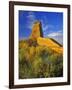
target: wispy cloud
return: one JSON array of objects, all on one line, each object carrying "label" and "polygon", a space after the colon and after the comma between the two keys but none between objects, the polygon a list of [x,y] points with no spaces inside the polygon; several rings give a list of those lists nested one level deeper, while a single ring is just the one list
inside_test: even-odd
[{"label": "wispy cloud", "polygon": [[49,37],[54,39],[60,43],[61,44],[63,44],[63,34],[61,29],[60,31],[54,32],[51,33],[47,35]]},{"label": "wispy cloud", "polygon": [[43,17],[45,18],[41,19],[42,27],[44,35],[46,35],[50,32],[51,32],[54,27],[53,25],[49,24],[45,16]]},{"label": "wispy cloud", "polygon": [[44,33],[46,30],[48,30],[49,26],[47,25],[46,24],[43,28]]},{"label": "wispy cloud", "polygon": [[49,24],[45,24],[47,25],[44,25],[43,30],[45,32],[50,29],[50,30],[53,29],[54,26]]},{"label": "wispy cloud", "polygon": [[54,32],[49,34],[48,33],[48,37],[51,37],[62,36],[62,33],[58,32]]},{"label": "wispy cloud", "polygon": [[32,26],[34,22],[36,19],[36,18],[33,12],[30,11],[27,16],[27,21],[28,19],[27,23],[27,27],[30,29],[32,29]]},{"label": "wispy cloud", "polygon": [[29,12],[27,18],[30,20],[35,20],[35,16],[33,12]]},{"label": "wispy cloud", "polygon": [[48,34],[53,32],[53,30],[54,26],[49,24],[45,24],[42,26],[44,35],[45,36],[49,35]]}]

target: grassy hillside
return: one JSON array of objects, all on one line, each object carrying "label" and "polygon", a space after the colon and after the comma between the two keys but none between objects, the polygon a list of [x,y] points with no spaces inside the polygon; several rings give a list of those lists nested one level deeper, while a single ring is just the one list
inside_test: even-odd
[{"label": "grassy hillside", "polygon": [[[29,78],[42,78],[55,77],[59,77],[63,76],[63,57],[62,53],[59,53],[55,51],[56,50],[49,48],[52,47],[54,46],[52,45],[58,46],[56,47],[61,47],[57,44],[52,44],[52,41],[51,44],[47,42],[48,43],[46,44],[51,46],[49,47],[41,45],[40,45],[37,43],[38,41],[30,39],[28,40],[23,40],[19,41],[19,77],[20,79]],[[39,42],[40,44],[42,43],[40,42]]]},{"label": "grassy hillside", "polygon": [[63,53],[63,49],[62,45],[61,45],[53,39],[49,38],[46,38],[38,37],[37,41],[39,45],[44,46],[46,46],[58,53]]}]

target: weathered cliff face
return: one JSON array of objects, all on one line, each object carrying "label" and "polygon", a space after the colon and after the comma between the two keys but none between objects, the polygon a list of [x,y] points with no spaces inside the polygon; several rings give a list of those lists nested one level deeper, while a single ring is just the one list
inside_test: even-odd
[{"label": "weathered cliff face", "polygon": [[41,22],[37,21],[33,24],[32,31],[29,41],[28,39],[29,46],[37,46],[37,45],[41,46],[45,46],[49,48],[58,53],[61,53],[62,55],[63,51],[63,47],[54,40],[53,40],[49,38],[45,38],[43,37],[42,26]]},{"label": "weathered cliff face", "polygon": [[32,31],[30,38],[36,40],[37,40],[38,37],[43,37],[42,26],[41,22],[37,21],[33,24]]}]

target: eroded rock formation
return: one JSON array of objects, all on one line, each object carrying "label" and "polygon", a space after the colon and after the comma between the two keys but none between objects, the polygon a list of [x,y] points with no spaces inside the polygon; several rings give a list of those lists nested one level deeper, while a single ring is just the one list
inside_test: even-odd
[{"label": "eroded rock formation", "polygon": [[37,21],[33,24],[32,31],[30,38],[35,39],[35,40],[39,37],[43,37],[42,26],[41,22]]}]

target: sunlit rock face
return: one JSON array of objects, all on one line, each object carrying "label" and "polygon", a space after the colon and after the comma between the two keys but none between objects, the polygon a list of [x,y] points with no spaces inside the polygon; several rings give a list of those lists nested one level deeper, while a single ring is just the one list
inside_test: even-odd
[{"label": "sunlit rock face", "polygon": [[43,37],[42,26],[41,22],[39,21],[37,21],[33,24],[32,31],[30,38],[35,39],[35,40],[39,37]]},{"label": "sunlit rock face", "polygon": [[44,46],[49,48],[58,53],[62,54],[63,52],[63,47],[55,40],[51,38],[44,38],[43,35],[42,26],[41,22],[37,21],[33,24],[32,31],[32,32],[30,36],[30,39],[28,40],[29,46],[39,46],[37,45],[42,46]]}]

